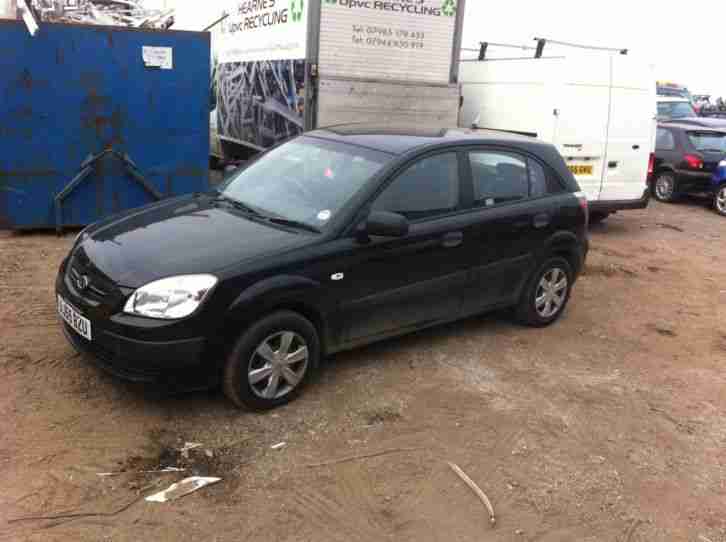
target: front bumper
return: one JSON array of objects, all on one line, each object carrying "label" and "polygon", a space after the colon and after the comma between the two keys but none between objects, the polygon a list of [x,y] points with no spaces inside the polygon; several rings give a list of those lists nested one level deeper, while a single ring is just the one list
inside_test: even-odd
[{"label": "front bumper", "polygon": [[102,318],[97,316],[103,312],[86,303],[76,292],[71,290],[66,283],[64,270],[62,268],[56,280],[56,295],[60,295],[91,321],[93,333],[93,340],[89,341],[77,333],[73,329],[60,319],[64,334],[71,345],[86,358],[105,371],[127,381],[156,384],[174,390],[186,390],[207,388],[216,385],[218,373],[214,364],[204,362],[207,341],[203,337],[182,338],[170,340],[168,336],[158,340],[149,337],[150,332],[147,328],[142,330],[146,336],[143,340],[131,336],[134,330],[127,326],[121,325],[110,318]]},{"label": "front bumper", "polygon": [[589,206],[590,212],[597,212],[610,214],[622,210],[634,210],[647,208],[650,200],[650,190],[646,188],[641,198],[632,200],[608,200],[590,201]]}]

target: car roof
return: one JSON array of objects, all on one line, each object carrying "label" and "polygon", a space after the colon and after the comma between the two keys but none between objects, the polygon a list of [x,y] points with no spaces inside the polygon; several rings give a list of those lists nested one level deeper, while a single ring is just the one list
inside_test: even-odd
[{"label": "car roof", "polygon": [[387,126],[364,123],[329,126],[305,134],[310,136],[339,141],[389,153],[399,155],[420,147],[433,146],[440,144],[498,144],[522,147],[533,146],[541,147],[546,144],[530,136],[504,131],[477,129],[450,128],[427,124]]},{"label": "car roof", "polygon": [[665,121],[661,123],[663,126],[679,128],[686,130],[692,130],[702,128],[709,129],[715,131],[726,131],[726,119],[720,118],[696,117],[685,119],[679,119],[671,121]]},{"label": "car roof", "polygon": [[663,96],[659,95],[657,98],[658,103],[659,102],[686,102],[691,103],[689,102],[691,101],[684,97]]}]

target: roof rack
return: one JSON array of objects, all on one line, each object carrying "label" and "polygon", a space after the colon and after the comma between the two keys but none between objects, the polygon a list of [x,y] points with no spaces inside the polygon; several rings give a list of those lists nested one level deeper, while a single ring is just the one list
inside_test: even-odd
[{"label": "roof rack", "polygon": [[546,44],[550,44],[589,50],[601,51],[618,53],[624,55],[628,55],[628,49],[591,46],[542,38],[533,38],[537,43],[537,47],[532,47],[524,45],[510,44],[484,41],[480,43],[479,49],[467,48],[462,48],[461,51],[478,52],[478,59],[471,61],[482,61],[487,60],[486,55],[490,46],[514,49],[525,51],[534,51],[534,58],[542,58]]},{"label": "roof rack", "polygon": [[629,49],[592,46],[567,42],[553,40],[545,38],[539,38],[535,37],[534,39],[537,43],[535,58],[541,58],[546,44],[548,43],[556,45],[564,46],[582,49],[618,53],[622,55],[627,55]]}]

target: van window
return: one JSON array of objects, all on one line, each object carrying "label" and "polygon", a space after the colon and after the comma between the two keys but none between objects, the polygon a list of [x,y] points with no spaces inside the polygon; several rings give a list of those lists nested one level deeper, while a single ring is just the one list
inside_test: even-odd
[{"label": "van window", "polygon": [[674,137],[671,131],[663,128],[658,128],[657,132],[656,141],[656,148],[660,150],[675,150],[675,144]]}]

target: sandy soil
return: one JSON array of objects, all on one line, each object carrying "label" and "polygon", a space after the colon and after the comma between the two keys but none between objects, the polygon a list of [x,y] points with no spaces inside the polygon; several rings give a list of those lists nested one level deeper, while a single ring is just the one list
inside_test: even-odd
[{"label": "sandy soil", "polygon": [[[334,357],[298,402],[264,415],[236,411],[218,391],[173,397],[116,381],[92,367],[66,344],[56,321],[52,284],[59,263],[73,237],[0,232],[0,540],[372,541],[676,541],[723,542],[726,538],[726,235],[726,221],[695,200],[672,206],[654,204],[646,211],[619,214],[592,230],[592,255],[563,321],[546,330],[523,329],[501,315],[481,317]],[[221,476],[224,481],[173,503],[157,504],[138,500],[116,515],[9,523],[20,516],[114,511],[191,473]],[[498,523],[492,529],[485,508],[447,466],[446,461],[456,461],[485,491],[494,505]],[[335,459],[392,450],[389,455],[316,466]],[[168,466],[187,468],[185,473],[144,473]],[[204,444],[184,455],[179,450],[186,441]]]}]

